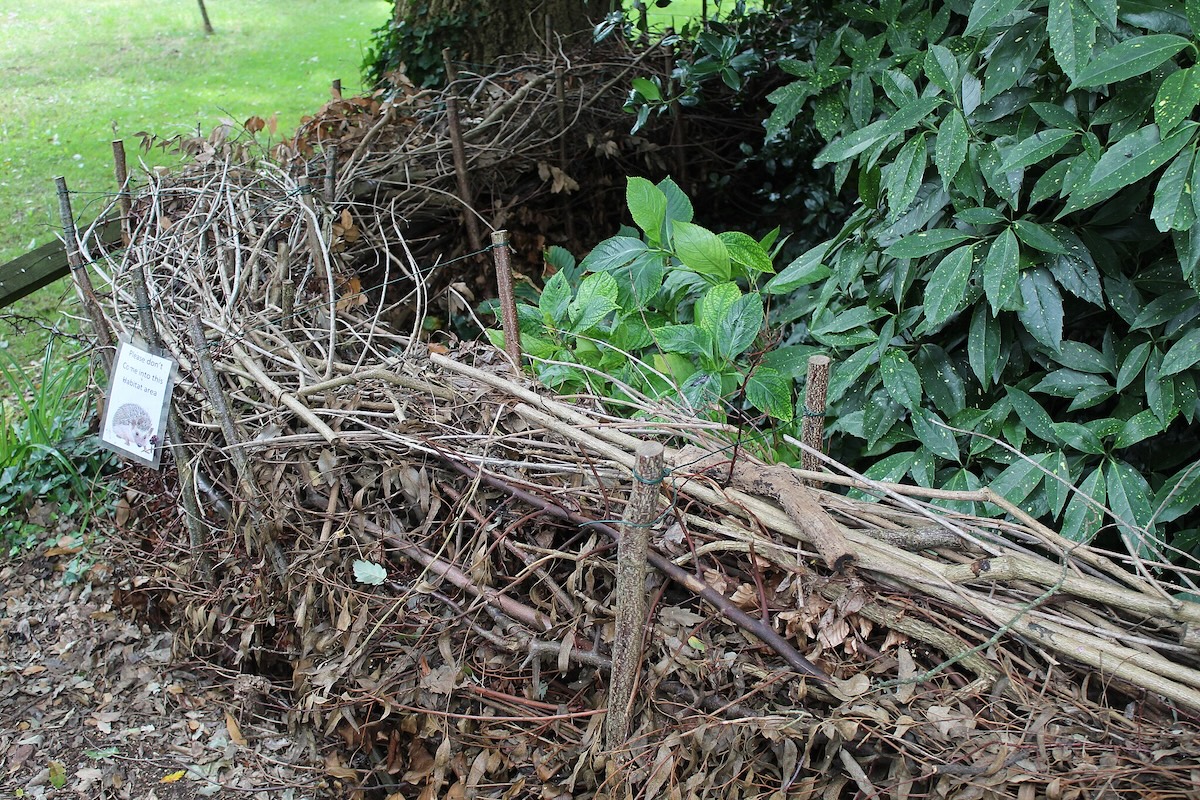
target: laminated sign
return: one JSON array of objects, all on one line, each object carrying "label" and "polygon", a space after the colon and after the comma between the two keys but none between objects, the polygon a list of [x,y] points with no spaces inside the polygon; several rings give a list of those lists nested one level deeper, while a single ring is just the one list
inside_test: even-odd
[{"label": "laminated sign", "polygon": [[146,349],[122,342],[118,347],[107,394],[108,400],[100,435],[103,444],[120,455],[152,468],[159,468],[166,424],[174,381],[176,365],[174,360]]}]

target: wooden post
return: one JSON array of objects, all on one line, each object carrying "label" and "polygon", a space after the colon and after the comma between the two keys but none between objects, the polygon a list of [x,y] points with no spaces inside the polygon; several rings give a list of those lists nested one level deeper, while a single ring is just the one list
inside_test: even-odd
[{"label": "wooden post", "polygon": [[[210,563],[206,549],[207,533],[195,491],[195,481],[188,465],[191,459],[190,450],[184,441],[177,413],[173,406],[168,410],[167,425],[167,435],[170,442],[172,458],[180,484],[180,493],[185,515],[184,521],[189,535],[189,546],[196,559],[196,567],[201,576],[206,577],[210,574]],[[153,320],[144,268],[139,262],[133,266],[134,289],[140,328],[148,346],[161,350],[162,342]]]},{"label": "wooden post", "polygon": [[327,204],[331,205],[335,202],[338,164],[338,152],[337,145],[333,143],[327,143],[323,152],[325,166],[324,199]]},{"label": "wooden post", "polygon": [[473,195],[469,182],[465,152],[459,118],[457,98],[452,95],[447,98],[447,115],[452,146],[453,157],[460,199],[464,205],[464,213],[469,242],[473,251],[479,251],[483,248],[480,230],[473,206]]},{"label": "wooden post", "polygon": [[[830,364],[830,358],[822,355],[814,355],[809,358],[805,394],[803,407],[802,438],[804,444],[816,451],[823,452],[823,432]],[[802,466],[805,470],[818,471],[822,465],[812,453],[805,452],[802,457]]]},{"label": "wooden post", "polygon": [[612,652],[612,668],[605,727],[605,742],[607,750],[615,750],[625,743],[629,734],[629,718],[641,663],[645,632],[648,626],[647,613],[646,577],[650,527],[655,516],[664,463],[664,447],[661,443],[646,441],[638,446],[631,494],[622,523],[618,545],[616,596],[616,624]]},{"label": "wooden post", "polygon": [[101,358],[107,372],[111,372],[114,355],[114,342],[111,331],[101,309],[80,251],[77,231],[74,221],[68,189],[64,177],[60,176],[55,178],[66,252],[69,266],[81,300],[90,319],[100,350]]},{"label": "wooden post", "polygon": [[497,278],[498,298],[501,308],[501,319],[505,340],[505,349],[517,372],[521,370],[522,354],[511,266],[509,258],[509,234],[507,230],[499,230],[492,234],[493,255]]},{"label": "wooden post", "polygon": [[131,241],[130,219],[131,213],[131,197],[128,182],[127,160],[123,140],[112,140],[115,175],[119,193],[120,227],[123,246],[128,247]]},{"label": "wooden post", "polygon": [[334,101],[339,101],[343,99],[342,90],[342,84],[341,79],[334,79],[331,84],[331,96]]},{"label": "wooden post", "polygon": [[443,48],[441,53],[446,73],[447,87],[457,79],[457,72],[451,58],[451,52],[449,48]]}]

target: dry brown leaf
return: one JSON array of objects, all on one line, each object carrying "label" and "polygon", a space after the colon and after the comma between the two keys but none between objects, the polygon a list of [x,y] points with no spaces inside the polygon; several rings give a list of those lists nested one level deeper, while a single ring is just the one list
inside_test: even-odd
[{"label": "dry brown leaf", "polygon": [[225,719],[226,729],[232,742],[241,747],[245,747],[249,744],[242,733],[239,725],[232,715],[226,710]]}]

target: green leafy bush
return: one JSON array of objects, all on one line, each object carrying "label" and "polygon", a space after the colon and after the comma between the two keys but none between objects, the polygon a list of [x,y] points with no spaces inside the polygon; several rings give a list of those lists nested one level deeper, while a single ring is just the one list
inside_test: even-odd
[{"label": "green leafy bush", "polygon": [[[562,248],[550,248],[548,259],[556,271],[546,283],[536,305],[518,304],[522,350],[534,359],[536,373],[543,383],[563,393],[587,392],[619,402],[634,402],[643,397],[676,399],[705,416],[722,419],[747,407],[785,423],[793,418],[791,381],[752,351],[765,323],[763,296],[755,287],[761,276],[773,272],[770,250],[775,234],[758,241],[741,232],[715,233],[693,222],[692,203],[673,181],[666,179],[656,185],[642,178],[629,178],[626,201],[639,230],[627,229],[599,244],[580,264]],[[493,341],[502,346],[503,334],[490,330]]]},{"label": "green leafy bush", "polygon": [[436,17],[430,16],[428,3],[420,3],[403,19],[394,18],[373,31],[372,41],[364,57],[362,67],[364,83],[369,86],[381,86],[387,81],[389,74],[401,69],[416,87],[427,88],[444,85],[447,79],[442,50],[447,48],[454,52],[460,50],[467,41],[470,28],[478,22],[477,15],[464,13]]},{"label": "green leafy bush", "polygon": [[[114,462],[112,455],[100,447],[97,438],[91,434],[87,392],[88,375],[86,362],[61,360],[52,347],[47,347],[39,373],[31,378],[4,350],[0,368],[6,388],[0,407],[0,547],[11,554],[34,545],[45,532],[46,518],[70,517],[81,523],[106,501],[107,492],[94,480],[109,470]],[[45,511],[40,522],[31,519],[29,513],[39,501]]]},{"label": "green leafy bush", "polygon": [[[765,125],[770,142],[811,121],[828,141],[815,163],[831,166],[839,186],[853,185],[861,202],[838,235],[818,245],[772,279],[764,291],[788,296],[772,320],[788,329],[786,344],[821,347],[837,361],[830,385],[831,415],[839,457],[855,462],[871,457],[870,476],[961,490],[987,484],[1078,541],[1116,532],[1138,555],[1164,557],[1164,538],[1187,551],[1197,542],[1195,509],[1200,500],[1197,380],[1200,376],[1200,243],[1196,106],[1200,102],[1199,3],[1001,0],[940,4],[886,0],[878,4],[848,3],[844,25],[808,49],[776,63],[795,80],[773,91],[774,110]],[[1114,532],[1088,499],[1108,505],[1120,520]]]}]

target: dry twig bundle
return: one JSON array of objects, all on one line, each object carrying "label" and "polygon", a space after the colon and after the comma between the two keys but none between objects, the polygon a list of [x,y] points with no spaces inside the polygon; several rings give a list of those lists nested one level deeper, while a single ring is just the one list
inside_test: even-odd
[{"label": "dry twig bundle", "polygon": [[[326,759],[331,778],[398,797],[783,797],[836,796],[842,786],[873,796],[1186,796],[1200,788],[1200,668],[1195,635],[1200,607],[1095,548],[1066,541],[991,493],[932,493],[863,481],[830,462],[822,473],[755,470],[755,439],[654,406],[634,420],[615,418],[594,398],[548,398],[488,347],[431,345],[422,339],[432,255],[412,243],[459,210],[451,144],[434,100],[412,98],[372,111],[339,139],[317,122],[316,142],[339,142],[329,195],[270,159],[240,160],[230,148],[173,175],[156,177],[134,200],[129,249],[107,258],[108,320],[122,336],[138,336],[137,267],[144,273],[157,334],[179,362],[177,463],[204,514],[197,532],[159,522],[126,541],[128,568],[174,612],[185,652],[220,668],[263,675],[289,723],[342,736],[356,757]],[[615,606],[612,537],[634,479],[659,485],[651,536],[648,632],[628,741],[614,753],[601,743]],[[532,140],[558,145],[523,104],[553,102],[554,65],[480,79],[465,96],[468,172],[496,198],[511,192],[486,167],[487,158],[541,162]],[[554,134],[575,142],[615,72],[570,69],[569,126]],[[646,438],[668,443],[670,467],[663,476],[633,476],[634,448]],[[1005,522],[948,512],[946,501],[992,502],[1010,512]],[[403,283],[401,294],[362,290],[362,264],[368,261],[377,284]],[[395,302],[404,306],[403,328],[387,325]],[[856,487],[878,499],[852,499],[835,487]],[[797,476],[830,488],[806,489]]]}]

